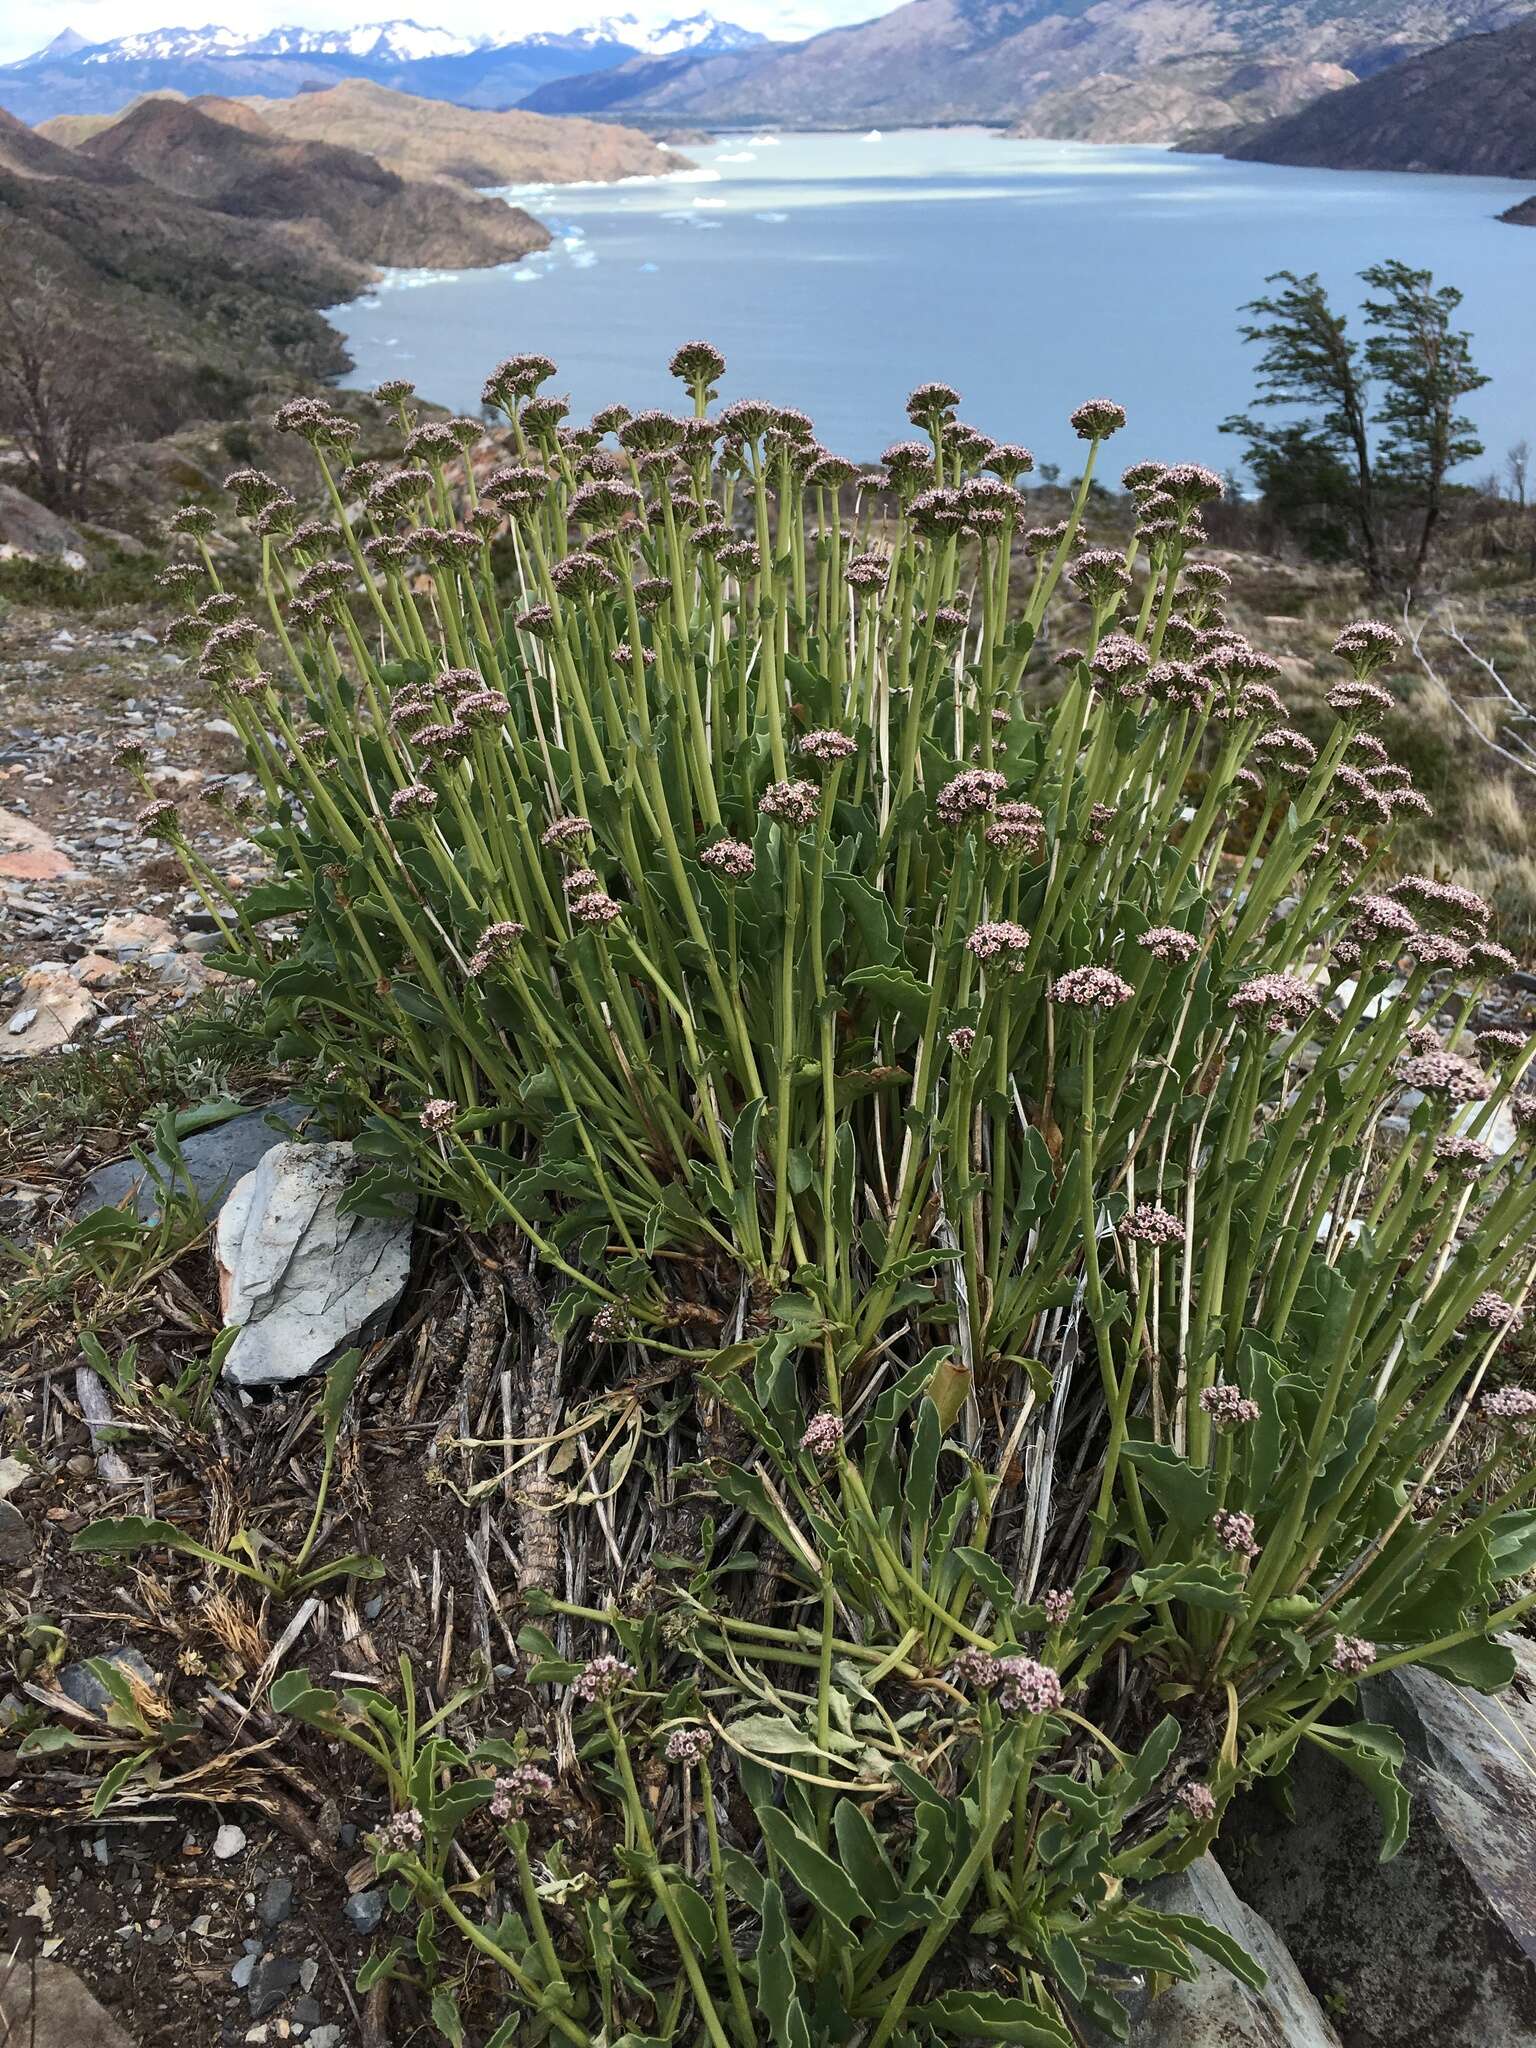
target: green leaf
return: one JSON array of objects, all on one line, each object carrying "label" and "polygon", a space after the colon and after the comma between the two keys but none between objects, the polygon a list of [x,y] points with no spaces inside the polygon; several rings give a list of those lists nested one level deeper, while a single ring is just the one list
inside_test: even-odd
[{"label": "green leaf", "polygon": [[1233,1975],[1254,1990],[1262,1990],[1269,1979],[1263,1966],[1226,1932],[1195,1915],[1158,1913],[1154,1917],[1190,1947],[1198,1949],[1219,1963]]},{"label": "green leaf", "polygon": [[812,1903],[833,1920],[845,1935],[851,1938],[853,1922],[868,1911],[851,1879],[781,1812],[767,1805],[758,1807],[757,1818],[765,1840]]},{"label": "green leaf", "polygon": [[433,2023],[449,2044],[449,2048],[463,2048],[465,2037],[456,2002],[445,1987],[439,1986],[433,1992],[431,2002],[431,2016]]},{"label": "green leaf", "polygon": [[1379,1860],[1385,1862],[1396,1856],[1408,1837],[1412,1805],[1399,1775],[1404,1756],[1403,1744],[1392,1729],[1373,1723],[1357,1723],[1341,1728],[1319,1722],[1306,1729],[1306,1738],[1337,1759],[1370,1790],[1384,1821],[1384,1837]]},{"label": "green leaf", "polygon": [[1146,1490],[1151,1493],[1176,1527],[1185,1534],[1193,1535],[1207,1527],[1215,1508],[1212,1475],[1191,1465],[1167,1445],[1148,1442],[1127,1442],[1122,1454],[1135,1468]]},{"label": "green leaf", "polygon": [[160,1547],[231,1568],[231,1560],[201,1544],[174,1525],[164,1521],[136,1516],[105,1518],[90,1524],[75,1537],[71,1548],[77,1553],[127,1556],[146,1548]]},{"label": "green leaf", "polygon": [[1482,1637],[1422,1659],[1423,1665],[1461,1686],[1487,1694],[1499,1693],[1510,1684],[1516,1675],[1517,1661],[1512,1650],[1504,1642]]},{"label": "green leaf", "polygon": [[336,1693],[313,1685],[307,1668],[300,1668],[284,1674],[273,1683],[269,1695],[269,1702],[274,1711],[297,1719],[309,1725],[323,1728],[333,1723],[339,1712],[340,1703]]},{"label": "green leaf", "polygon": [[843,977],[843,988],[866,994],[875,1013],[883,1019],[899,1019],[920,1030],[925,1025],[932,989],[903,967],[876,965],[858,969]]},{"label": "green leaf", "polygon": [[964,1567],[980,1590],[1003,1615],[1011,1614],[1017,1605],[1018,1593],[1007,1574],[997,1562],[985,1553],[967,1545],[955,1545],[949,1554]]},{"label": "green leaf", "polygon": [[1074,2048],[1073,2037],[1060,2020],[1032,2001],[989,1991],[950,1990],[924,2006],[911,2008],[911,2019],[951,2031],[961,2040],[979,2039],[1024,2044],[1024,2048]]},{"label": "green leaf", "polygon": [[144,1765],[153,1759],[156,1750],[151,1746],[119,1759],[104,1776],[94,1793],[91,1803],[91,1815],[97,1819],[105,1813],[117,1794]]},{"label": "green leaf", "polygon": [[770,1881],[762,1885],[761,1928],[756,1954],[757,1999],[770,2028],[774,2048],[811,2048],[810,2032],[797,1996],[788,1920],[783,1895],[778,1885]]}]

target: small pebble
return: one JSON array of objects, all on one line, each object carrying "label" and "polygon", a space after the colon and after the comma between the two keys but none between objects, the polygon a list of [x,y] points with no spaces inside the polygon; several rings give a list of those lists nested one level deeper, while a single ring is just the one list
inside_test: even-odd
[{"label": "small pebble", "polygon": [[215,1858],[222,1861],[228,1861],[242,1853],[247,1845],[246,1833],[238,1826],[227,1823],[220,1826],[214,1839],[212,1852]]}]

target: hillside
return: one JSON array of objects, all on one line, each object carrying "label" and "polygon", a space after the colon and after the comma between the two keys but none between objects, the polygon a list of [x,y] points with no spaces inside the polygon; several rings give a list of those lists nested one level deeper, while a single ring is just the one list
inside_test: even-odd
[{"label": "hillside", "polygon": [[1325,64],[1359,78],[1468,31],[1497,27],[1530,11],[1525,0],[1275,0],[910,0],[886,16],[796,43],[710,56],[639,61],[587,78],[566,78],[530,94],[524,104],[544,112],[601,112],[643,122],[770,123],[814,128],[972,121],[1009,125],[1051,94],[1075,91],[1105,77],[1128,81],[1198,61],[1198,105],[1170,104],[1158,123],[1161,140],[1201,123],[1203,102],[1239,97],[1255,59],[1297,74],[1291,85],[1272,77],[1264,87],[1277,105]]},{"label": "hillside", "polygon": [[1354,74],[1336,64],[1254,60],[1234,68],[1229,59],[1195,57],[1132,74],[1104,74],[1038,98],[1008,131],[1015,136],[1119,144],[1158,143],[1172,137],[1260,122],[1310,104],[1320,96],[1354,85]]},{"label": "hillside", "polygon": [[539,31],[513,39],[469,38],[403,20],[335,31],[283,26],[259,35],[241,35],[224,27],[174,28],[94,42],[67,30],[38,53],[0,68],[0,105],[33,124],[58,115],[118,112],[146,93],[287,98],[361,77],[416,96],[485,108],[507,108],[544,83],[582,72],[603,70],[629,59],[678,51],[713,52],[746,48],[763,40],[754,32],[701,13],[649,27],[628,13],[565,32]]},{"label": "hillside", "polygon": [[251,107],[225,102],[190,103],[151,97],[80,145],[80,158],[124,168],[217,214],[292,224],[312,241],[327,243],[352,262],[393,267],[474,267],[507,262],[549,242],[548,233],[526,213],[435,180],[406,180],[355,148],[277,136]]},{"label": "hillside", "polygon": [[686,160],[661,149],[651,137],[610,123],[579,119],[559,120],[528,112],[471,110],[398,92],[359,78],[327,90],[280,101],[250,101],[270,131],[295,140],[334,143],[365,152],[404,178],[447,178],[477,188],[530,183],[606,182],[633,176],[661,174],[684,166]]},{"label": "hillside", "polygon": [[72,326],[105,333],[155,362],[163,389],[160,410],[166,421],[235,411],[264,383],[286,384],[333,374],[346,367],[346,351],[317,310],[351,296],[367,283],[369,272],[332,249],[313,246],[284,225],[225,217],[143,180],[127,165],[68,152],[0,111],[0,293],[14,295],[46,281],[68,308]]},{"label": "hillside", "polygon": [[1491,33],[1469,36],[1424,53],[1228,144],[1226,154],[1244,160],[1335,168],[1447,172],[1536,179],[1536,17],[1529,17]]}]

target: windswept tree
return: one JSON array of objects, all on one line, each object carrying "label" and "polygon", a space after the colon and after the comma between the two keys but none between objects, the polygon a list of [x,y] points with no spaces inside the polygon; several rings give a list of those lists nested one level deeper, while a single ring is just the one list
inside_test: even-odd
[{"label": "windswept tree", "polygon": [[1373,421],[1384,430],[1377,470],[1394,494],[1412,501],[1416,530],[1408,579],[1410,588],[1421,580],[1432,538],[1443,509],[1446,478],[1452,469],[1484,452],[1470,419],[1457,410],[1462,400],[1489,381],[1471,361],[1470,335],[1451,326],[1463,295],[1451,286],[1436,287],[1430,270],[1416,270],[1396,260],[1366,268],[1360,275],[1373,294],[1365,303],[1365,318],[1372,331],[1364,352],[1381,390]]},{"label": "windswept tree", "polygon": [[41,500],[56,511],[71,513],[83,510],[96,465],[107,446],[144,425],[150,380],[140,352],[120,335],[113,335],[85,315],[80,299],[53,272],[0,261],[0,435],[10,437],[26,461],[29,481]]},{"label": "windswept tree", "polygon": [[1399,580],[1411,588],[1421,577],[1444,506],[1449,473],[1482,452],[1471,422],[1458,409],[1463,398],[1487,381],[1471,361],[1470,337],[1451,325],[1462,297],[1452,286],[1436,287],[1431,273],[1391,260],[1363,270],[1365,339],[1356,340],[1316,274],[1276,273],[1265,281],[1275,290],[1247,304],[1243,338],[1261,348],[1254,409],[1224,420],[1222,430],[1242,436],[1249,465],[1271,507],[1308,549],[1325,557],[1354,559],[1376,592]]}]

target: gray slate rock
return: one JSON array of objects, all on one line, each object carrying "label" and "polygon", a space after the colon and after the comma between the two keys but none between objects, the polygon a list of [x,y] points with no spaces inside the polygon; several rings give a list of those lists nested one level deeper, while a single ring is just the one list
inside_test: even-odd
[{"label": "gray slate rock", "polygon": [[1362,1687],[1363,1717],[1393,1727],[1408,1748],[1404,1776],[1414,1800],[1410,1841],[1393,1862],[1379,1864],[1381,1824],[1367,1792],[1311,1745],[1303,1744],[1291,1776],[1296,1825],[1254,1800],[1245,1807],[1241,1831],[1221,1847],[1235,1883],[1282,1932],[1311,1984],[1339,2009],[1346,2048],[1532,2048],[1536,2024],[1536,1643],[1508,1638],[1519,1667],[1515,1682],[1504,1694],[1485,1698],[1423,1670],[1401,1669]]},{"label": "gray slate rock", "polygon": [[19,1962],[0,1972],[0,2043],[15,2044],[15,2048],[135,2048],[131,2039],[73,1971],[56,1958],[41,1957],[32,1962]]},{"label": "gray slate rock", "polygon": [[25,1516],[10,1502],[0,1497],[0,1563],[11,1565],[24,1564],[30,1557],[34,1547],[30,1527]]},{"label": "gray slate rock", "polygon": [[[1238,1897],[1214,1857],[1206,1853],[1185,1871],[1154,1881],[1142,1895],[1153,1910],[1196,1915],[1225,1932],[1264,1968],[1268,1979],[1262,1990],[1254,1991],[1210,1959],[1198,1955],[1199,1975],[1191,1982],[1177,1983],[1151,2002],[1121,1993],[1133,2020],[1129,2048],[1340,2048],[1339,2036],[1308,1987],[1289,1950],[1274,1929]],[[1087,2038],[1098,2048],[1111,2048],[1106,2036],[1089,2031]]]},{"label": "gray slate rock", "polygon": [[261,2019],[276,2011],[300,1985],[301,1963],[299,1959],[272,1957],[259,1963],[251,1979],[247,1992],[248,2004],[253,2019]]},{"label": "gray slate rock", "polygon": [[378,1927],[382,1919],[386,1901],[384,1892],[378,1888],[359,1892],[349,1897],[343,1905],[343,1915],[355,1932],[364,1935],[372,1934]]},{"label": "gray slate rock", "polygon": [[292,1910],[294,1895],[294,1886],[290,1878],[274,1877],[265,1885],[258,1907],[258,1914],[263,1926],[273,1930],[287,1920]]},{"label": "gray slate rock", "polygon": [[[59,1675],[59,1689],[77,1705],[105,1721],[111,1697],[106,1688],[82,1660],[65,1666]],[[98,1660],[113,1665],[137,1678],[145,1686],[158,1693],[161,1683],[159,1676],[138,1651],[130,1647],[118,1647],[102,1653]]]},{"label": "gray slate rock", "polygon": [[[211,1214],[235,1183],[249,1173],[275,1145],[289,1141],[307,1112],[296,1102],[282,1101],[190,1135],[180,1144],[186,1172],[178,1178]],[[133,1212],[141,1221],[157,1221],[160,1211],[161,1185],[137,1160],[129,1159],[107,1163],[87,1177],[76,1214],[83,1217],[103,1208],[118,1207],[131,1200]]]},{"label": "gray slate rock", "polygon": [[413,1210],[387,1219],[341,1214],[339,1203],[359,1168],[349,1144],[279,1144],[231,1192],[219,1216],[216,1237],[226,1324],[239,1330],[224,1364],[224,1375],[243,1387],[274,1386],[304,1378],[384,1321],[401,1297],[409,1272]]}]

